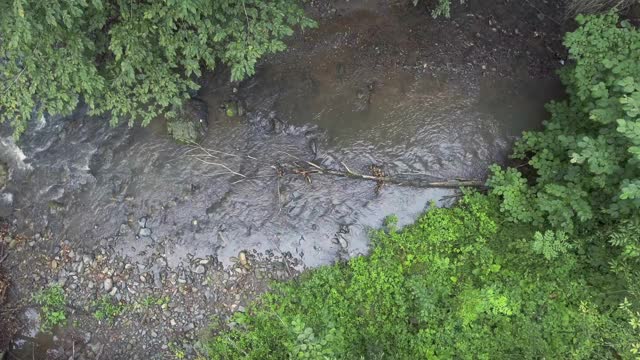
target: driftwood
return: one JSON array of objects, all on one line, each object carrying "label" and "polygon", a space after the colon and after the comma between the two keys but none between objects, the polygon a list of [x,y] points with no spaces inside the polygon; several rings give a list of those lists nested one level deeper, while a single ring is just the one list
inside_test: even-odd
[{"label": "driftwood", "polygon": [[345,170],[343,171],[325,168],[312,162],[304,161],[309,167],[307,168],[293,168],[290,172],[304,176],[309,183],[311,180],[310,176],[314,174],[323,175],[328,175],[362,180],[373,181],[377,183],[379,188],[384,184],[394,184],[404,186],[408,186],[428,188],[449,188],[472,187],[485,187],[484,182],[477,180],[459,179],[440,181],[434,181],[421,174],[405,174],[398,176],[386,176],[361,174],[353,171],[345,164],[341,163]]},{"label": "driftwood", "polygon": [[[384,184],[394,184],[402,186],[407,186],[427,188],[449,188],[472,187],[481,188],[485,186],[484,181],[468,179],[459,179],[436,181],[425,174],[413,173],[403,173],[392,176],[384,174],[381,168],[376,166],[371,166],[371,174],[362,174],[352,171],[345,163],[341,162],[343,170],[330,169],[311,162],[300,159],[284,151],[279,151],[297,161],[292,164],[283,164],[270,166],[277,171],[274,176],[278,179],[287,175],[299,175],[304,177],[307,182],[312,183],[311,175],[325,175],[376,182],[376,193]],[[222,157],[233,158],[262,162],[258,158],[247,155],[239,155],[206,148],[194,143],[183,155],[191,157],[205,164],[219,168],[223,171],[214,175],[228,174],[240,177],[237,182],[253,179],[247,175],[234,170],[222,161]],[[278,193],[280,187],[278,181]]]}]

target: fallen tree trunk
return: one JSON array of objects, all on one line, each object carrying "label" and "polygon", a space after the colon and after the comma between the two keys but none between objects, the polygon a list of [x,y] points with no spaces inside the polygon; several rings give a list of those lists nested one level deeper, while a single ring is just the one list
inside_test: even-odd
[{"label": "fallen tree trunk", "polygon": [[431,181],[427,179],[413,178],[414,179],[406,178],[398,178],[386,176],[384,177],[378,177],[370,175],[366,175],[349,172],[344,172],[326,169],[328,170],[318,170],[310,173],[351,178],[400,185],[422,187],[445,188],[476,187],[484,187],[484,182],[476,180],[457,179],[445,181]]},{"label": "fallen tree trunk", "polygon": [[479,180],[459,179],[439,181],[434,181],[421,174],[409,177],[405,174],[397,177],[389,176],[381,176],[361,174],[352,171],[343,163],[344,171],[329,169],[307,161],[303,161],[311,167],[307,168],[294,168],[288,170],[292,173],[304,176],[307,181],[311,181],[310,175],[317,174],[322,175],[326,175],[371,181],[375,181],[380,188],[384,184],[394,184],[404,186],[424,187],[435,188],[449,188],[472,187],[481,188],[485,187],[485,183]]}]

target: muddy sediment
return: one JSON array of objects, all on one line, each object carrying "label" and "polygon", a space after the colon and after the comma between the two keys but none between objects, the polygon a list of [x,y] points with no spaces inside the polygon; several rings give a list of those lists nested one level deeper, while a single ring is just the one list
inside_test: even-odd
[{"label": "muddy sediment", "polygon": [[[41,358],[147,358],[150,353],[162,358],[182,349],[190,356],[197,354],[191,343],[205,333],[213,317],[221,322],[267,288],[269,279],[288,279],[307,268],[367,253],[369,229],[379,226],[385,216],[396,213],[403,224],[413,221],[432,200],[446,206],[453,191],[386,185],[377,193],[375,183],[321,176],[278,175],[277,166],[309,161],[325,167],[343,170],[343,165],[364,174],[375,164],[388,175],[415,174],[434,179],[483,179],[489,163],[504,162],[514,140],[523,130],[537,128],[546,115],[542,104],[562,94],[555,72],[563,63],[561,11],[554,2],[532,0],[526,3],[503,0],[490,3],[471,1],[455,5],[451,19],[430,19],[426,2],[416,7],[404,2],[362,1],[312,3],[308,11],[319,20],[319,28],[295,35],[285,52],[268,57],[258,67],[256,76],[239,84],[229,84],[225,72],[209,76],[198,97],[209,105],[208,134],[201,144],[215,152],[215,161],[203,162],[168,137],[161,119],[146,128],[109,128],[103,121],[78,114],[73,118],[41,123],[17,145],[6,139],[0,143],[0,159],[10,167],[8,182],[0,198],[12,235],[2,240],[13,247],[6,261],[14,286],[12,293],[24,312],[38,310],[29,302],[32,293],[53,283],[62,285],[69,301],[70,325],[46,339],[49,355],[40,347]],[[111,322],[95,320],[95,303],[105,295],[128,309]],[[21,351],[13,351],[17,358],[36,352],[28,335]],[[149,304],[149,300],[169,297],[170,301]],[[233,117],[226,114],[228,106],[234,106]]]}]

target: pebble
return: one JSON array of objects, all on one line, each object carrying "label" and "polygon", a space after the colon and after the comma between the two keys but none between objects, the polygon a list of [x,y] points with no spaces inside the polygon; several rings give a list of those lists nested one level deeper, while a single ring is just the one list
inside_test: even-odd
[{"label": "pebble", "polygon": [[160,266],[161,267],[165,267],[167,266],[167,262],[165,258],[161,257],[160,257],[156,259],[156,264]]},{"label": "pebble", "polygon": [[160,276],[160,273],[158,272],[154,272],[153,274],[154,286],[161,289],[163,286]]},{"label": "pebble", "polygon": [[139,236],[143,237],[147,237],[151,236],[152,232],[151,229],[147,228],[141,228],[139,232]]},{"label": "pebble", "polygon": [[95,354],[97,354],[100,352],[101,352],[103,345],[100,343],[90,343],[88,346],[91,351]]},{"label": "pebble", "polygon": [[348,247],[348,243],[346,239],[341,235],[340,234],[337,238],[339,244],[342,248],[346,248]]},{"label": "pebble", "polygon": [[127,234],[129,230],[129,226],[126,224],[124,223],[120,225],[119,234],[122,235]]},{"label": "pebble", "polygon": [[106,278],[108,279],[105,279],[103,284],[104,288],[105,291],[107,292],[111,291],[113,287],[113,283],[111,279],[110,278]]},{"label": "pebble", "polygon": [[247,266],[248,262],[247,259],[246,254],[243,250],[241,253],[240,251],[238,258],[241,265],[246,266]]},{"label": "pebble", "polygon": [[193,269],[193,272],[197,274],[204,274],[206,270],[204,266],[205,265],[199,265]]}]

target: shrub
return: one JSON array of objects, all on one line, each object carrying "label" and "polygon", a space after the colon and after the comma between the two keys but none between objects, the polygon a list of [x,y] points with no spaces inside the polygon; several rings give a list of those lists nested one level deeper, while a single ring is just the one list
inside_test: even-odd
[{"label": "shrub", "polygon": [[567,34],[565,41],[572,64],[561,71],[561,78],[567,89],[568,100],[550,103],[551,120],[545,122],[543,131],[526,132],[515,147],[514,158],[526,160],[536,173],[531,186],[518,170],[492,167],[493,175],[488,182],[494,193],[503,196],[501,208],[511,219],[536,225],[548,225],[555,229],[571,233],[580,228],[587,232],[604,224],[637,216],[640,206],[640,61],[640,31],[625,22],[619,23],[617,14],[595,16],[578,16],[577,20],[580,26],[575,32]]},{"label": "shrub", "polygon": [[[397,232],[392,225],[385,231],[376,231],[373,236],[374,248],[369,256],[355,258],[344,263],[309,271],[293,282],[275,285],[275,289],[243,313],[238,313],[232,318],[231,329],[218,335],[206,344],[211,359],[279,359],[288,358],[331,359],[335,358],[366,359],[460,358],[464,359],[599,358],[615,353],[629,357],[634,335],[631,327],[623,319],[616,303],[610,306],[605,304],[603,295],[586,286],[594,277],[607,276],[611,280],[615,275],[589,266],[584,257],[563,246],[564,237],[552,234],[540,235],[544,250],[537,249],[529,240],[535,236],[532,228],[505,221],[499,211],[497,197],[471,193],[452,209],[431,209],[413,225]],[[542,258],[540,252],[553,255]]]}]

